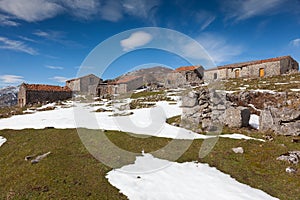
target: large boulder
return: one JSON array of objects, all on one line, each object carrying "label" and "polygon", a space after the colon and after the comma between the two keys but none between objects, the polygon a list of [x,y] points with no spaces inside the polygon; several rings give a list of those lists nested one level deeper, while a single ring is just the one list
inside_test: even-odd
[{"label": "large boulder", "polygon": [[190,92],[186,95],[182,97],[182,107],[188,107],[188,108],[196,106],[198,102],[198,95],[194,92],[192,91]]},{"label": "large boulder", "polygon": [[300,135],[300,112],[299,108],[298,110],[284,107],[286,108],[269,108],[262,111],[261,110],[260,121],[260,130],[262,131],[266,131],[270,130],[275,132],[277,134],[291,136],[296,136]]},{"label": "large boulder", "polygon": [[249,109],[245,107],[236,107],[238,108],[233,107],[229,107],[229,108],[225,110],[224,124],[231,128],[237,128],[246,127],[249,125],[250,115],[251,114]]}]

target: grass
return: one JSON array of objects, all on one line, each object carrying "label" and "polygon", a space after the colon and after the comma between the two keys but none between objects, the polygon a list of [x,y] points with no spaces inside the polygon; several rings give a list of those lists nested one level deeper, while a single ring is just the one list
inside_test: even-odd
[{"label": "grass", "polygon": [[143,92],[133,93],[131,94],[130,98],[135,99],[139,98],[152,96],[156,95],[160,95],[164,94],[164,91],[141,91]]},{"label": "grass", "polygon": [[299,89],[300,77],[300,73],[294,73],[296,74],[285,75],[281,75],[269,77],[259,78],[253,78],[245,79],[241,78],[237,79],[233,79],[225,80],[223,83],[224,88],[227,90],[233,91],[237,91],[241,90],[240,87],[245,87],[247,91],[248,90],[254,90],[258,89],[265,90],[270,90],[279,92],[283,92],[288,91],[286,92],[294,93],[289,89]]},{"label": "grass", "polygon": [[[85,148],[82,144],[75,129],[67,129],[63,130],[53,129],[36,130],[30,129],[20,131],[8,130],[1,131],[1,135],[9,140],[0,148],[0,167],[1,171],[0,188],[0,199],[127,199],[117,189],[110,185],[105,176],[112,169],[97,161]],[[241,182],[262,190],[273,196],[283,199],[298,199],[300,190],[300,173],[294,174],[287,174],[284,169],[290,165],[288,163],[275,160],[278,156],[290,150],[300,150],[299,143],[292,143],[291,138],[280,136],[274,136],[274,142],[262,142],[246,140],[236,140],[220,138],[211,152],[203,159],[198,158],[199,152],[204,140],[196,140],[192,141],[190,146],[187,150],[177,161],[182,162],[198,161],[207,163],[230,175]],[[180,146],[185,144],[190,141],[180,140],[174,140],[162,138],[139,136],[132,134],[128,134],[117,131],[106,131],[101,133],[97,131],[82,129],[92,135],[104,137],[104,133],[110,141],[120,148],[140,155],[140,151],[151,152],[157,157],[165,158],[167,153],[160,149],[171,142],[177,143],[170,148],[170,152],[180,151]],[[34,165],[24,160],[24,156],[41,154],[51,151],[50,155],[39,163]],[[246,152],[243,154],[234,154],[230,148],[242,146]],[[255,132],[251,135],[258,135],[261,133]],[[128,163],[134,162],[134,157]],[[299,169],[300,170],[299,166],[292,166]]]}]

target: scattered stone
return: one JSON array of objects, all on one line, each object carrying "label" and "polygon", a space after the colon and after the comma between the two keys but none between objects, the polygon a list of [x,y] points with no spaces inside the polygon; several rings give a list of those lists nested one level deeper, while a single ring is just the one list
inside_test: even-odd
[{"label": "scattered stone", "polygon": [[296,173],[297,171],[297,170],[291,167],[287,167],[286,170],[287,173]]},{"label": "scattered stone", "polygon": [[35,164],[39,163],[39,162],[50,154],[52,153],[50,152],[37,156],[34,160],[31,160],[32,165],[33,164]]},{"label": "scattered stone", "polygon": [[32,160],[35,155],[29,155],[31,156],[26,156],[24,160],[27,161],[31,160],[31,158]]},{"label": "scattered stone", "polygon": [[244,149],[242,147],[238,147],[236,148],[232,148],[232,150],[234,153],[238,153],[243,154],[244,153]]},{"label": "scattered stone", "polygon": [[281,155],[276,159],[282,161],[287,161],[292,164],[298,164],[300,159],[300,151],[288,151],[290,152]]}]

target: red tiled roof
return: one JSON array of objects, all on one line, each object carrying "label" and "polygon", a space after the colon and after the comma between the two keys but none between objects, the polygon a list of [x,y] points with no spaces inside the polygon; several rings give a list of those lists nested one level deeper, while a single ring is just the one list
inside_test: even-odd
[{"label": "red tiled roof", "polygon": [[49,85],[35,84],[23,84],[27,90],[34,91],[62,91],[71,92],[71,89],[69,87],[65,86],[64,87],[58,86]]},{"label": "red tiled roof", "polygon": [[198,66],[182,66],[184,67],[180,67],[175,70],[176,72],[185,71],[190,71],[194,70],[198,68]]},{"label": "red tiled roof", "polygon": [[119,84],[126,83],[141,77],[142,76],[125,76],[125,77],[120,79],[115,82],[115,84]]},{"label": "red tiled roof", "polygon": [[224,66],[220,66],[218,67],[219,69],[228,68],[233,68],[246,66],[251,65],[266,63],[270,62],[274,62],[289,58],[291,58],[291,56],[280,56],[282,57],[271,58],[262,60],[258,60],[245,62],[238,63],[225,65]]}]

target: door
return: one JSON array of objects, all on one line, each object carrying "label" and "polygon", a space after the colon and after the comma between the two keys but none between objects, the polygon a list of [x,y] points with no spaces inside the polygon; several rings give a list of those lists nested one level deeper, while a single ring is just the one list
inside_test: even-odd
[{"label": "door", "polygon": [[239,78],[240,76],[240,70],[238,69],[236,70],[235,71],[235,78]]},{"label": "door", "polygon": [[260,68],[259,71],[259,77],[264,77],[265,73],[265,72],[264,68]]}]

